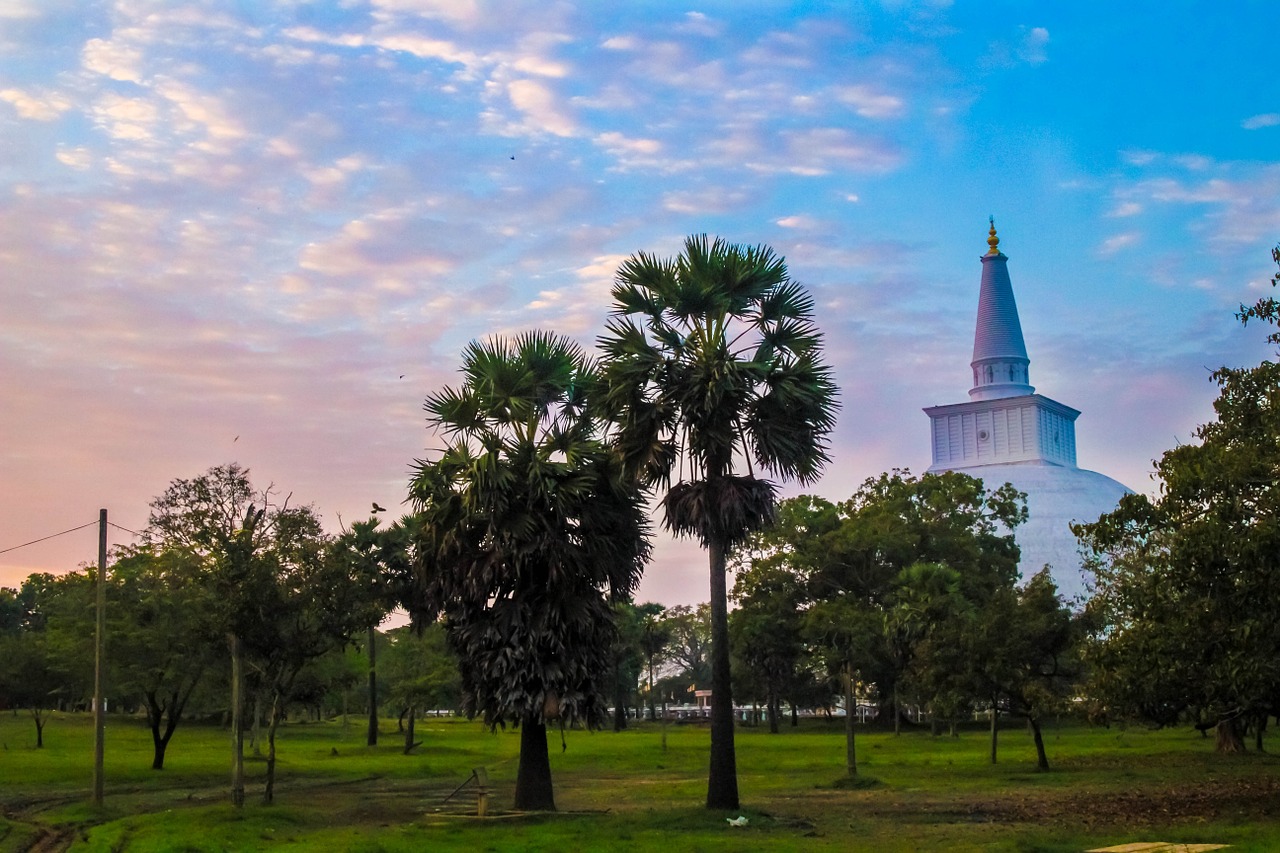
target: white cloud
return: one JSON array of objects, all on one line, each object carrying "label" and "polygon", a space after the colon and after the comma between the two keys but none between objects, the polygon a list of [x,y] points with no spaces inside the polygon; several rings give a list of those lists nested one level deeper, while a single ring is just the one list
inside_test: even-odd
[{"label": "white cloud", "polygon": [[644,138],[629,138],[618,132],[611,131],[597,135],[594,140],[598,145],[616,155],[646,156],[650,157],[659,153],[662,149],[662,143],[657,140]]},{"label": "white cloud", "polygon": [[836,171],[871,172],[875,173],[889,171],[898,166],[902,156],[882,140],[860,137],[846,130],[838,128],[815,128],[810,130],[783,133],[786,144],[784,168],[794,174],[818,176]]},{"label": "white cloud", "polygon": [[1105,215],[1109,217],[1127,217],[1137,215],[1143,211],[1142,205],[1136,202],[1118,202],[1115,207]]},{"label": "white cloud", "polygon": [[1048,30],[1043,27],[1035,27],[1025,31],[1019,51],[1019,58],[1031,64],[1040,64],[1046,62],[1048,58],[1046,49],[1050,39]]},{"label": "white cloud", "polygon": [[1124,161],[1130,165],[1137,166],[1146,166],[1155,162],[1160,156],[1158,152],[1147,151],[1143,150],[1127,150],[1121,152],[1121,156]]},{"label": "white cloud", "polygon": [[838,89],[836,95],[840,100],[853,106],[857,114],[866,118],[880,119],[897,117],[903,113],[905,105],[903,100],[899,97],[881,92],[865,85],[856,85]]},{"label": "white cloud", "polygon": [[1113,255],[1122,250],[1137,243],[1139,236],[1136,232],[1127,232],[1115,235],[1103,241],[1099,249],[1099,253],[1104,256],[1108,256]]},{"label": "white cloud", "polygon": [[142,52],[135,47],[118,42],[95,38],[87,41],[82,50],[82,65],[85,69],[118,80],[138,83],[142,83]]},{"label": "white cloud", "polygon": [[513,106],[526,116],[528,127],[534,130],[548,132],[561,137],[569,137],[576,134],[575,122],[562,111],[555,94],[550,88],[537,81],[526,79],[512,81],[507,87],[508,95]]},{"label": "white cloud", "polygon": [[1241,126],[1245,129],[1250,130],[1254,130],[1267,127],[1280,126],[1280,113],[1266,113],[1252,116],[1241,122]]},{"label": "white cloud", "polygon": [[10,103],[20,117],[38,121],[52,121],[71,108],[71,103],[64,97],[54,94],[35,95],[15,88],[0,89],[0,100]]},{"label": "white cloud", "polygon": [[55,155],[58,161],[71,168],[83,171],[89,168],[92,163],[92,156],[90,150],[84,147],[69,148],[61,145]]},{"label": "white cloud", "polygon": [[89,112],[99,126],[103,128],[112,138],[131,141],[140,141],[152,138],[159,118],[159,110],[154,102],[138,98],[130,98],[114,93],[107,93],[91,106]]},{"label": "white cloud", "polygon": [[723,30],[723,24],[701,12],[691,11],[686,13],[683,21],[675,25],[674,29],[678,32],[692,34],[705,37],[718,37]]},{"label": "white cloud", "polygon": [[802,215],[793,215],[784,217],[774,220],[776,224],[783,228],[792,229],[811,229],[816,227],[820,224],[817,220],[811,217]]}]

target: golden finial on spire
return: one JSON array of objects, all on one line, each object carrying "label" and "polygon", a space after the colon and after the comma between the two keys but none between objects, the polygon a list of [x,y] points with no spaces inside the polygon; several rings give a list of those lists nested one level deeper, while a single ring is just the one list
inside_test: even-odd
[{"label": "golden finial on spire", "polygon": [[994,224],[994,217],[990,215],[989,220],[990,226],[989,235],[987,240],[989,247],[988,255],[1000,255],[998,247],[999,241]]}]

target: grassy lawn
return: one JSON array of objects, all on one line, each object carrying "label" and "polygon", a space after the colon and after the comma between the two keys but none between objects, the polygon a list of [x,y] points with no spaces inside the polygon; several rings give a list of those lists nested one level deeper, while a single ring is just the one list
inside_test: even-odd
[{"label": "grassy lawn", "polygon": [[[490,733],[477,723],[451,719],[422,721],[417,732],[423,746],[404,757],[393,722],[385,726],[379,747],[366,748],[362,721],[290,724],[280,731],[276,805],[259,804],[264,763],[249,760],[249,804],[239,812],[229,806],[229,735],[219,727],[182,726],[173,739],[164,771],[151,771],[149,733],[137,719],[113,717],[108,721],[105,807],[90,807],[92,728],[88,715],[55,716],[45,730],[45,749],[34,749],[34,728],[26,714],[0,713],[0,850],[147,851],[339,850],[361,851],[478,850],[782,850],[936,850],[1071,851],[1135,841],[1226,842],[1235,850],[1280,850],[1280,759],[1257,753],[1221,756],[1195,731],[1050,726],[1046,735],[1052,772],[1036,773],[1030,736],[1016,725],[1001,732],[1000,764],[990,765],[986,732],[974,729],[957,738],[869,731],[859,737],[860,774],[877,782],[861,789],[836,787],[844,771],[842,727],[814,720],[772,736],[764,729],[738,729],[738,763],[743,809],[732,816],[703,809],[709,736],[703,727],[671,725],[664,751],[660,727],[646,724],[623,733],[573,731],[549,735],[559,814],[530,816],[510,813],[520,736],[514,732]],[[446,805],[445,798],[479,766],[487,770],[493,792],[489,818],[475,817],[475,787],[468,786]],[[731,827],[725,817],[747,816],[746,827]]]}]

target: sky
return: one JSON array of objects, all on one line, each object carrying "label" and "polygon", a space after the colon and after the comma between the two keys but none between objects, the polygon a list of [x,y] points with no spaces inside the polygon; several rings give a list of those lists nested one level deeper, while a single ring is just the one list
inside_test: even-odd
[{"label": "sky", "polygon": [[[1150,493],[1152,462],[1212,417],[1212,369],[1275,357],[1260,328],[1242,328],[1232,313],[1270,291],[1270,250],[1280,239],[1280,87],[1274,65],[1275,5],[1267,2],[1057,3],[1021,2],[481,2],[477,0],[225,0],[221,2],[0,0],[0,585],[97,561],[94,527],[17,548],[109,515],[111,545],[131,543],[167,484],[231,461],[249,467],[254,483],[317,509],[332,532],[369,515],[373,501],[401,514],[412,463],[438,446],[421,409],[427,393],[453,383],[467,342],[537,328],[569,335],[592,348],[607,318],[616,267],[635,251],[673,257],[690,233],[773,247],[813,295],[842,406],[824,478],[802,490],[841,501],[865,479],[895,467],[921,472],[930,465],[928,406],[967,401],[979,277],[992,215],[1013,282],[1037,391],[1083,412],[1077,423],[1078,463]],[[707,599],[707,560],[694,544],[661,539],[638,598],[686,605]]]}]

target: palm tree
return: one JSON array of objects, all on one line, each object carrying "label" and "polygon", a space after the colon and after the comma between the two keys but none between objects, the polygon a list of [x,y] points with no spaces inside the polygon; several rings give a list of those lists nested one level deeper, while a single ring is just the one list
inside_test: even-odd
[{"label": "palm tree", "polygon": [[530,332],[513,339],[470,344],[463,354],[463,385],[428,396],[425,405],[430,421],[448,440],[437,460],[418,462],[409,493],[419,511],[414,554],[437,609],[443,612],[449,641],[460,661],[465,711],[493,726],[515,723],[522,731],[515,801],[517,809],[555,810],[545,730],[548,721],[580,721],[596,727],[606,719],[614,628],[612,605],[633,593],[649,551],[645,493],[623,473],[620,457],[607,446],[588,394],[598,385],[593,367],[575,343],[546,333]]},{"label": "palm tree", "polygon": [[707,807],[729,809],[738,808],[725,574],[728,551],[751,531],[768,524],[774,513],[776,486],[754,475],[753,465],[774,476],[813,482],[827,459],[827,437],[834,424],[836,388],[821,357],[821,336],[813,322],[813,300],[788,274],[784,260],[767,247],[744,247],[695,235],[686,240],[684,254],[666,261],[640,252],[623,262],[615,278],[613,315],[601,340],[606,412],[615,423],[615,440],[628,466],[646,482],[668,487],[663,501],[666,526],[676,534],[697,536],[709,552],[712,641],[712,745]]}]

